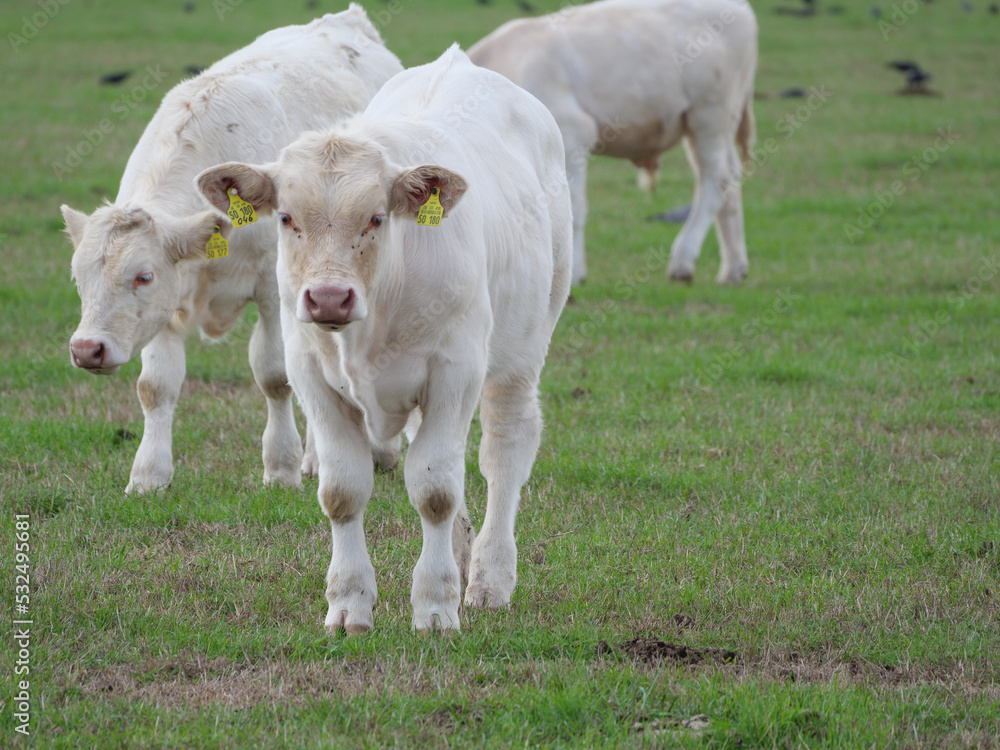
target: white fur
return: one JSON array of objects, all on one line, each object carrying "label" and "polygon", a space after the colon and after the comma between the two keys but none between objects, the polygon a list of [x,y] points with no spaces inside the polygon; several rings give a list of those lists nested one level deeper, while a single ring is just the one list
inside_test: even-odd
[{"label": "white fur", "polygon": [[[205,167],[230,159],[269,160],[304,130],[326,126],[363,108],[384,82],[402,68],[397,58],[385,48],[361,7],[353,4],[349,10],[314,20],[311,24],[276,29],[169,91],[126,165],[116,203],[101,207],[90,217],[63,206],[63,211],[74,246],[73,271],[82,299],[82,318],[72,341],[97,341],[106,345],[107,365],[101,372],[112,373],[141,350],[143,366],[138,385],[145,416],[145,431],[132,468],[128,492],[146,492],[169,484],[173,474],[171,435],[174,409],[185,375],[184,338],[197,328],[208,338],[219,338],[234,326],[247,302],[255,302],[260,314],[248,352],[255,378],[268,400],[268,421],[263,438],[264,481],[300,485],[300,463],[308,471],[315,463],[313,455],[304,457],[294,422],[283,357],[276,275],[276,221],[266,218],[231,233],[229,258],[205,260],[204,241],[178,241],[214,218],[197,215],[204,207],[191,179]],[[155,278],[150,286],[133,287],[136,274],[149,271]]]},{"label": "white fur", "polygon": [[[262,198],[290,216],[289,227],[279,232],[279,286],[289,377],[314,432],[319,463],[320,501],[333,523],[333,552],[327,579],[328,627],[357,631],[371,627],[376,585],[363,536],[363,512],[372,492],[372,447],[394,441],[405,428],[410,441],[403,469],[408,495],[422,517],[423,548],[412,578],[413,627],[421,630],[458,629],[461,586],[469,556],[466,602],[472,606],[507,606],[517,577],[514,517],[538,447],[541,425],[536,388],[550,338],[569,291],[572,225],[561,138],[552,116],[536,99],[497,74],[476,67],[455,46],[434,63],[400,73],[384,86],[363,113],[331,131],[307,134],[284,150],[278,163],[256,166],[229,163],[201,174],[200,184],[220,184],[236,175],[270,181],[275,192]],[[352,287],[366,314],[335,330],[298,317],[304,291],[325,284]],[[465,449],[471,420],[479,399],[483,436],[479,463],[489,485],[484,529],[476,540],[466,518],[464,497]],[[450,180],[441,200],[451,206],[440,227],[418,226],[406,203],[395,202],[396,190],[425,174]],[[387,216],[377,229],[370,218]]]},{"label": "white fur", "polygon": [[722,263],[717,279],[721,283],[739,283],[748,269],[740,192],[741,164],[733,141],[738,138],[745,159],[753,138],[752,96],[757,56],[757,26],[751,7],[745,0],[604,0],[566,8],[549,16],[509,22],[473,46],[468,53],[475,63],[500,72],[538,97],[551,110],[561,130],[566,146],[567,172],[573,198],[574,226],[574,282],[585,278],[586,164],[591,152],[630,159],[640,167],[640,188],[652,189],[661,154],[683,138],[697,179],[691,214],[673,244],[670,271],[672,279],[690,280],[707,231],[714,220],[720,240]]}]

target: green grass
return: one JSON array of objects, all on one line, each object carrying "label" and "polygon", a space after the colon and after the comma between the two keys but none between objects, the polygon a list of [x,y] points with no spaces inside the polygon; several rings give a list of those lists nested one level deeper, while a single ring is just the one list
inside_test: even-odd
[{"label": "green grass", "polygon": [[[87,212],[115,192],[126,159],[159,101],[189,65],[207,65],[268,29],[341,8],[323,0],[317,10],[247,0],[219,20],[211,4],[68,2],[16,55],[8,39],[39,6],[28,2],[3,9],[0,216],[0,497],[13,550],[15,512],[31,515],[32,736],[27,742],[13,731],[14,651],[0,651],[0,746],[76,747],[998,747],[1000,743],[1000,379],[997,173],[997,18],[950,1],[924,5],[885,41],[864,2],[800,21],[757,3],[762,47],[756,108],[760,158],[743,186],[751,273],[741,288],[717,288],[718,244],[709,237],[692,286],[669,285],[664,262],[678,227],[646,221],[646,216],[689,202],[692,179],[681,150],[665,155],[660,188],[652,199],[638,192],[630,164],[594,158],[590,179],[589,276],[560,321],[542,379],[546,433],[518,521],[519,584],[508,612],[467,612],[460,637],[425,639],[410,633],[409,584],[421,541],[417,516],[406,500],[401,471],[378,477],[366,524],[380,590],[374,633],[359,639],[329,638],[322,629],[329,542],[313,479],[302,491],[262,489],[259,442],[266,414],[245,359],[253,311],[222,345],[189,344],[188,379],[175,421],[175,484],[154,498],[122,496],[142,425],[134,361],[113,378],[96,378],[70,368],[66,346],[79,312],[58,205],[65,202]],[[389,45],[408,66],[430,60],[454,39],[467,46],[519,11],[509,0],[373,3]],[[616,647],[640,635],[736,655],[688,664],[643,661]],[[112,108],[132,89],[97,86],[102,73],[160,65],[168,76],[120,120]],[[934,97],[896,97],[901,82],[885,61],[913,57],[934,74]],[[113,131],[62,181],[51,168],[106,117]],[[844,230],[898,179],[906,191],[853,243]],[[468,454],[468,498],[474,522],[481,523],[486,490],[475,463],[478,424]],[[812,110],[778,91],[821,86],[830,96]],[[3,554],[3,602],[13,612],[15,557]],[[933,151],[942,127],[958,135],[948,149]],[[905,170],[927,153],[935,160],[914,176]],[[681,723],[698,714],[708,718],[700,730]],[[557,0],[531,0],[541,10],[556,10]]]}]

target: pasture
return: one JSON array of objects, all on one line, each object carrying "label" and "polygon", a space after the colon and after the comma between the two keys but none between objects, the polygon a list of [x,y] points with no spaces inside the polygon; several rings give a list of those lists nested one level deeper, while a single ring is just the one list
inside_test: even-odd
[{"label": "pasture", "polygon": [[[678,227],[646,218],[689,202],[692,179],[682,150],[667,153],[656,195],[639,193],[631,164],[594,157],[590,166],[587,275],[556,330],[541,384],[546,432],[518,517],[519,582],[509,611],[466,611],[460,636],[426,638],[410,633],[409,588],[420,545],[420,524],[405,495],[401,469],[378,476],[365,523],[379,587],[374,633],[358,638],[329,638],[322,629],[329,534],[312,479],[300,490],[262,488],[259,444],[266,411],[245,357],[254,310],[223,344],[188,343],[188,375],[175,420],[173,486],[141,499],[122,494],[142,427],[134,360],[115,376],[98,378],[69,366],[68,342],[80,313],[59,204],[88,211],[116,193],[124,163],[161,98],[190,65],[205,66],[269,29],[346,7],[231,0],[159,3],[53,1],[4,4],[0,173],[0,505],[5,519],[2,589],[7,619],[30,618],[30,674],[16,674],[16,647],[0,655],[0,746],[52,747],[999,747],[1000,741],[1000,212],[997,206],[1000,16],[950,0],[872,16],[870,2],[848,2],[808,19],[774,13],[779,2],[753,3],[761,26],[756,155],[743,185],[750,272],[742,287],[717,287],[718,249],[711,233],[690,287],[667,282],[666,263]],[[455,39],[466,47],[522,10],[511,0],[365,1],[387,44],[407,66],[429,61]],[[30,606],[15,610],[15,513],[28,517],[30,542]],[[478,529],[485,501],[475,422],[466,459],[468,511]],[[932,96],[898,96],[903,80],[886,62],[913,58],[932,74]],[[15,732],[18,680],[30,680],[30,737]],[[101,74],[134,70],[120,86],[98,85]],[[559,0],[530,0],[538,12],[556,11]],[[777,96],[792,86],[806,90],[803,99]]]}]

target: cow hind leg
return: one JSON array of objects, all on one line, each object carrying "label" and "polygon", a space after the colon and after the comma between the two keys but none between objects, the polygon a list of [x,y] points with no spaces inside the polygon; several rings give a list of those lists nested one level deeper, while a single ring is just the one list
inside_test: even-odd
[{"label": "cow hind leg", "polygon": [[723,204],[716,219],[716,229],[720,244],[721,264],[716,281],[721,284],[739,284],[745,277],[748,270],[748,261],[745,237],[741,189],[741,177],[742,167],[734,144],[729,144],[729,170],[730,178],[726,186]]},{"label": "cow hind leg", "polygon": [[532,374],[528,376],[486,380],[480,407],[480,417],[483,435],[480,450],[480,467],[488,485],[487,507],[483,525],[473,545],[468,585],[464,602],[471,606],[497,608],[509,605],[515,587],[517,554],[514,533],[514,523],[520,500],[521,489],[528,479],[539,446],[542,424],[537,391],[538,375]]},{"label": "cow hind leg", "polygon": [[301,465],[301,473],[305,476],[312,477],[318,475],[318,458],[316,453],[314,433],[310,425],[307,425],[305,444],[303,457]]},{"label": "cow hind leg", "polygon": [[375,468],[384,472],[390,472],[394,470],[398,464],[401,455],[402,441],[401,436],[398,435],[387,441],[380,441],[374,437],[370,437],[370,442],[373,458]]},{"label": "cow hind leg", "polygon": [[689,132],[685,139],[685,146],[697,180],[691,212],[673,244],[669,269],[670,278],[677,281],[690,282],[693,278],[695,265],[708,232],[725,201],[726,190],[730,189],[733,177],[728,154],[732,145],[725,136],[705,135]]},{"label": "cow hind leg", "polygon": [[267,422],[262,439],[262,453],[265,484],[283,484],[301,487],[301,468],[303,460],[302,444],[295,425],[292,401],[292,390],[288,382],[278,315],[269,313],[266,307],[260,306],[260,316],[251,338],[249,349],[250,364],[256,382],[266,398],[268,414]]},{"label": "cow hind leg", "polygon": [[572,283],[577,284],[582,283],[586,277],[585,232],[587,209],[587,155],[581,149],[567,156],[567,176],[570,187],[573,223]]},{"label": "cow hind leg", "polygon": [[570,192],[572,211],[573,246],[572,267],[572,284],[582,283],[586,278],[585,231],[588,206],[587,201],[587,169],[590,156],[599,143],[599,134],[597,125],[589,115],[579,109],[575,103],[562,102],[549,108],[555,113],[559,112],[556,117],[564,140],[567,179]]},{"label": "cow hind leg", "polygon": [[186,372],[184,338],[168,327],[159,333],[141,352],[142,370],[137,383],[137,390],[144,415],[144,427],[142,439],[133,462],[126,494],[141,494],[167,487],[171,482],[173,473],[172,458],[172,425],[174,413]]}]

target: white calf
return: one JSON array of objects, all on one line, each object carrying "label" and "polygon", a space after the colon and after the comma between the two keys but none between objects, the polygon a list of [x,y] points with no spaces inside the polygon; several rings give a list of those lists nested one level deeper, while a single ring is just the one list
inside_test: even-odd
[{"label": "white calf", "polygon": [[661,154],[683,138],[697,179],[692,212],[672,246],[670,278],[690,282],[707,230],[715,220],[723,261],[716,281],[738,284],[748,271],[740,186],[741,166],[733,140],[737,140],[746,159],[753,140],[753,83],[757,58],[757,27],[753,12],[746,0],[602,0],[567,8],[549,16],[509,22],[473,46],[468,53],[475,63],[500,72],[538,97],[553,113],[565,140],[567,171],[574,204],[574,282],[585,278],[584,231],[587,207],[585,174],[590,153],[630,159],[640,168],[640,186],[652,190]]},{"label": "white calf", "polygon": [[386,48],[360,6],[352,5],[350,10],[315,20],[310,25],[277,28],[168,93],[128,161],[116,201],[87,215],[63,205],[67,230],[76,248],[71,268],[82,300],[81,322],[71,341],[72,364],[100,374],[112,374],[141,350],[143,367],[137,386],[146,424],[126,491],[140,493],[168,485],[173,477],[172,425],[175,406],[185,377],[184,338],[197,327],[209,339],[219,339],[234,326],[248,301],[256,304],[260,315],[249,346],[251,368],[268,404],[268,421],[263,437],[264,481],[300,485],[300,462],[308,472],[315,459],[302,462],[302,447],[294,422],[282,347],[275,263],[276,221],[262,219],[233,235],[229,257],[207,255],[206,245],[216,226],[228,237],[231,224],[205,208],[191,180],[203,168],[230,159],[271,160],[304,130],[326,126],[363,108],[386,80],[403,68]]},{"label": "white calf", "polygon": [[[327,628],[359,632],[372,628],[377,585],[364,540],[363,513],[373,489],[372,444],[393,451],[405,426],[410,441],[403,471],[410,500],[420,515],[425,540],[412,579],[413,628],[458,630],[462,572],[468,564],[467,605],[499,607],[509,603],[516,579],[515,514],[539,444],[541,425],[537,386],[550,338],[569,291],[570,276],[571,209],[558,127],[542,104],[501,76],[474,66],[455,46],[434,63],[400,73],[387,83],[363,113],[330,131],[305,134],[283,151],[277,163],[253,166],[231,162],[202,172],[198,183],[213,205],[226,208],[226,190],[233,185],[262,213],[277,211],[283,228],[279,234],[279,286],[289,379],[314,430],[319,461],[319,501],[331,522],[333,551],[327,579]],[[479,464],[489,486],[484,526],[477,539],[468,522],[464,503],[465,447],[473,413],[479,400],[483,433]]]}]

